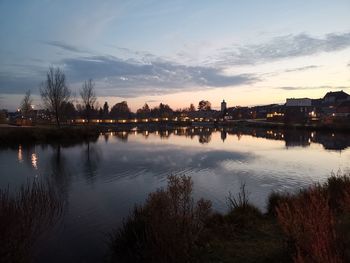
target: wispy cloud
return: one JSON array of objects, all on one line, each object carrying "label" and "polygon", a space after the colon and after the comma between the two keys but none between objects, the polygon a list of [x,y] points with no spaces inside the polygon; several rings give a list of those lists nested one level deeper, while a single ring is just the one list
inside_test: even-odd
[{"label": "wispy cloud", "polygon": [[310,66],[306,66],[295,68],[287,69],[283,72],[291,73],[289,72],[298,72],[307,70],[312,69],[318,68],[321,66],[313,65],[308,65]]},{"label": "wispy cloud", "polygon": [[91,52],[83,48],[77,47],[73,45],[71,45],[67,43],[59,41],[45,41],[44,43],[51,46],[57,47],[63,50],[78,53],[89,53]]},{"label": "wispy cloud", "polygon": [[195,66],[187,66],[160,59],[143,63],[132,60],[122,60],[118,58],[110,56],[89,56],[91,57],[72,58],[61,61],[65,66],[65,70],[67,74],[72,81],[79,82],[87,78],[92,78],[102,86],[100,91],[106,93],[103,95],[130,97],[134,97],[142,95],[154,95],[165,94],[197,89],[197,90],[215,87],[223,87],[234,86],[251,83],[257,81],[256,76],[249,74],[245,74],[229,76],[223,74],[220,69],[207,67]]},{"label": "wispy cloud", "polygon": [[214,58],[218,64],[227,65],[240,65],[262,63],[287,58],[291,58],[312,55],[324,52],[331,52],[345,49],[350,47],[350,32],[339,34],[334,33],[328,34],[323,37],[314,37],[305,33],[294,35],[288,35],[276,37],[267,42],[259,44],[234,46],[222,49],[219,55]]},{"label": "wispy cloud", "polygon": [[278,89],[290,91],[299,90],[310,90],[319,89],[336,90],[340,90],[349,89],[350,87],[340,86],[286,86],[284,87],[279,87],[275,88]]}]

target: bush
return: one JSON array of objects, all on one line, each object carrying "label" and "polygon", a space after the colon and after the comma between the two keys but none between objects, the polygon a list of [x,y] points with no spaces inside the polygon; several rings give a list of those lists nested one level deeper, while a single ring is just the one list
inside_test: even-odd
[{"label": "bush", "polygon": [[211,202],[202,199],[195,203],[192,196],[192,190],[193,184],[190,177],[183,176],[179,177],[173,176],[168,177],[168,185],[166,190],[159,190],[154,193],[149,194],[148,198],[143,206],[136,206],[128,219],[124,222],[123,226],[112,235],[111,244],[112,253],[111,258],[111,262],[187,262],[191,259],[194,250],[198,244],[206,223],[211,213]]},{"label": "bush", "polygon": [[287,201],[282,201],[278,206],[276,210],[279,223],[295,250],[294,262],[342,262],[342,258],[339,247],[337,245],[337,238],[335,230],[336,220],[329,204],[329,197],[322,187],[318,186],[314,186]]}]

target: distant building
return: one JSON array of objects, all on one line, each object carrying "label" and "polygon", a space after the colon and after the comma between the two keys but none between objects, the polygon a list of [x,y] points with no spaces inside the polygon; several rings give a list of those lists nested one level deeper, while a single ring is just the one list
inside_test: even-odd
[{"label": "distant building", "polygon": [[225,112],[227,109],[227,104],[224,99],[221,103],[221,112]]}]

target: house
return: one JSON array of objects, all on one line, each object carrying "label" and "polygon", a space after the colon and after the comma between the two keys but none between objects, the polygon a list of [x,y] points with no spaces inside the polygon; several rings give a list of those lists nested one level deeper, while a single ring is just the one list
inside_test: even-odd
[{"label": "house", "polygon": [[344,101],[337,105],[335,111],[335,116],[340,117],[346,117],[350,116],[350,100],[346,100],[348,101]]},{"label": "house", "polygon": [[327,105],[335,105],[343,102],[346,101],[350,100],[350,95],[345,92],[342,89],[341,91],[331,92],[326,93],[326,94],[323,99],[324,104]]},{"label": "house", "polygon": [[312,105],[312,100],[308,98],[291,98],[286,100],[285,109],[284,119],[285,123],[306,123],[310,121],[312,117],[316,117],[316,111],[315,113],[316,108]]}]

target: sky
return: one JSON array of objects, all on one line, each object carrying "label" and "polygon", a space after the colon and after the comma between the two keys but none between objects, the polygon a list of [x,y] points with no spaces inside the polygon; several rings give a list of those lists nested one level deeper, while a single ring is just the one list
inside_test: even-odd
[{"label": "sky", "polygon": [[106,101],[111,105],[126,99],[132,111],[147,103],[153,107],[161,102],[167,103],[174,109],[186,107],[203,99],[209,100],[215,108],[225,99],[229,107],[259,105],[273,103],[284,103],[286,98],[298,97],[321,98],[327,91],[342,90],[350,93],[350,1],[296,0],[275,1],[246,0],[227,1],[191,0],[144,0],[105,1],[79,0],[33,0],[29,1],[9,0],[0,0],[0,108],[15,110],[19,105],[26,91],[31,90],[35,105],[41,107],[39,88],[49,67],[60,67],[66,75],[68,86],[72,89],[74,102],[79,103],[79,90],[85,80],[93,79],[100,106]]}]

